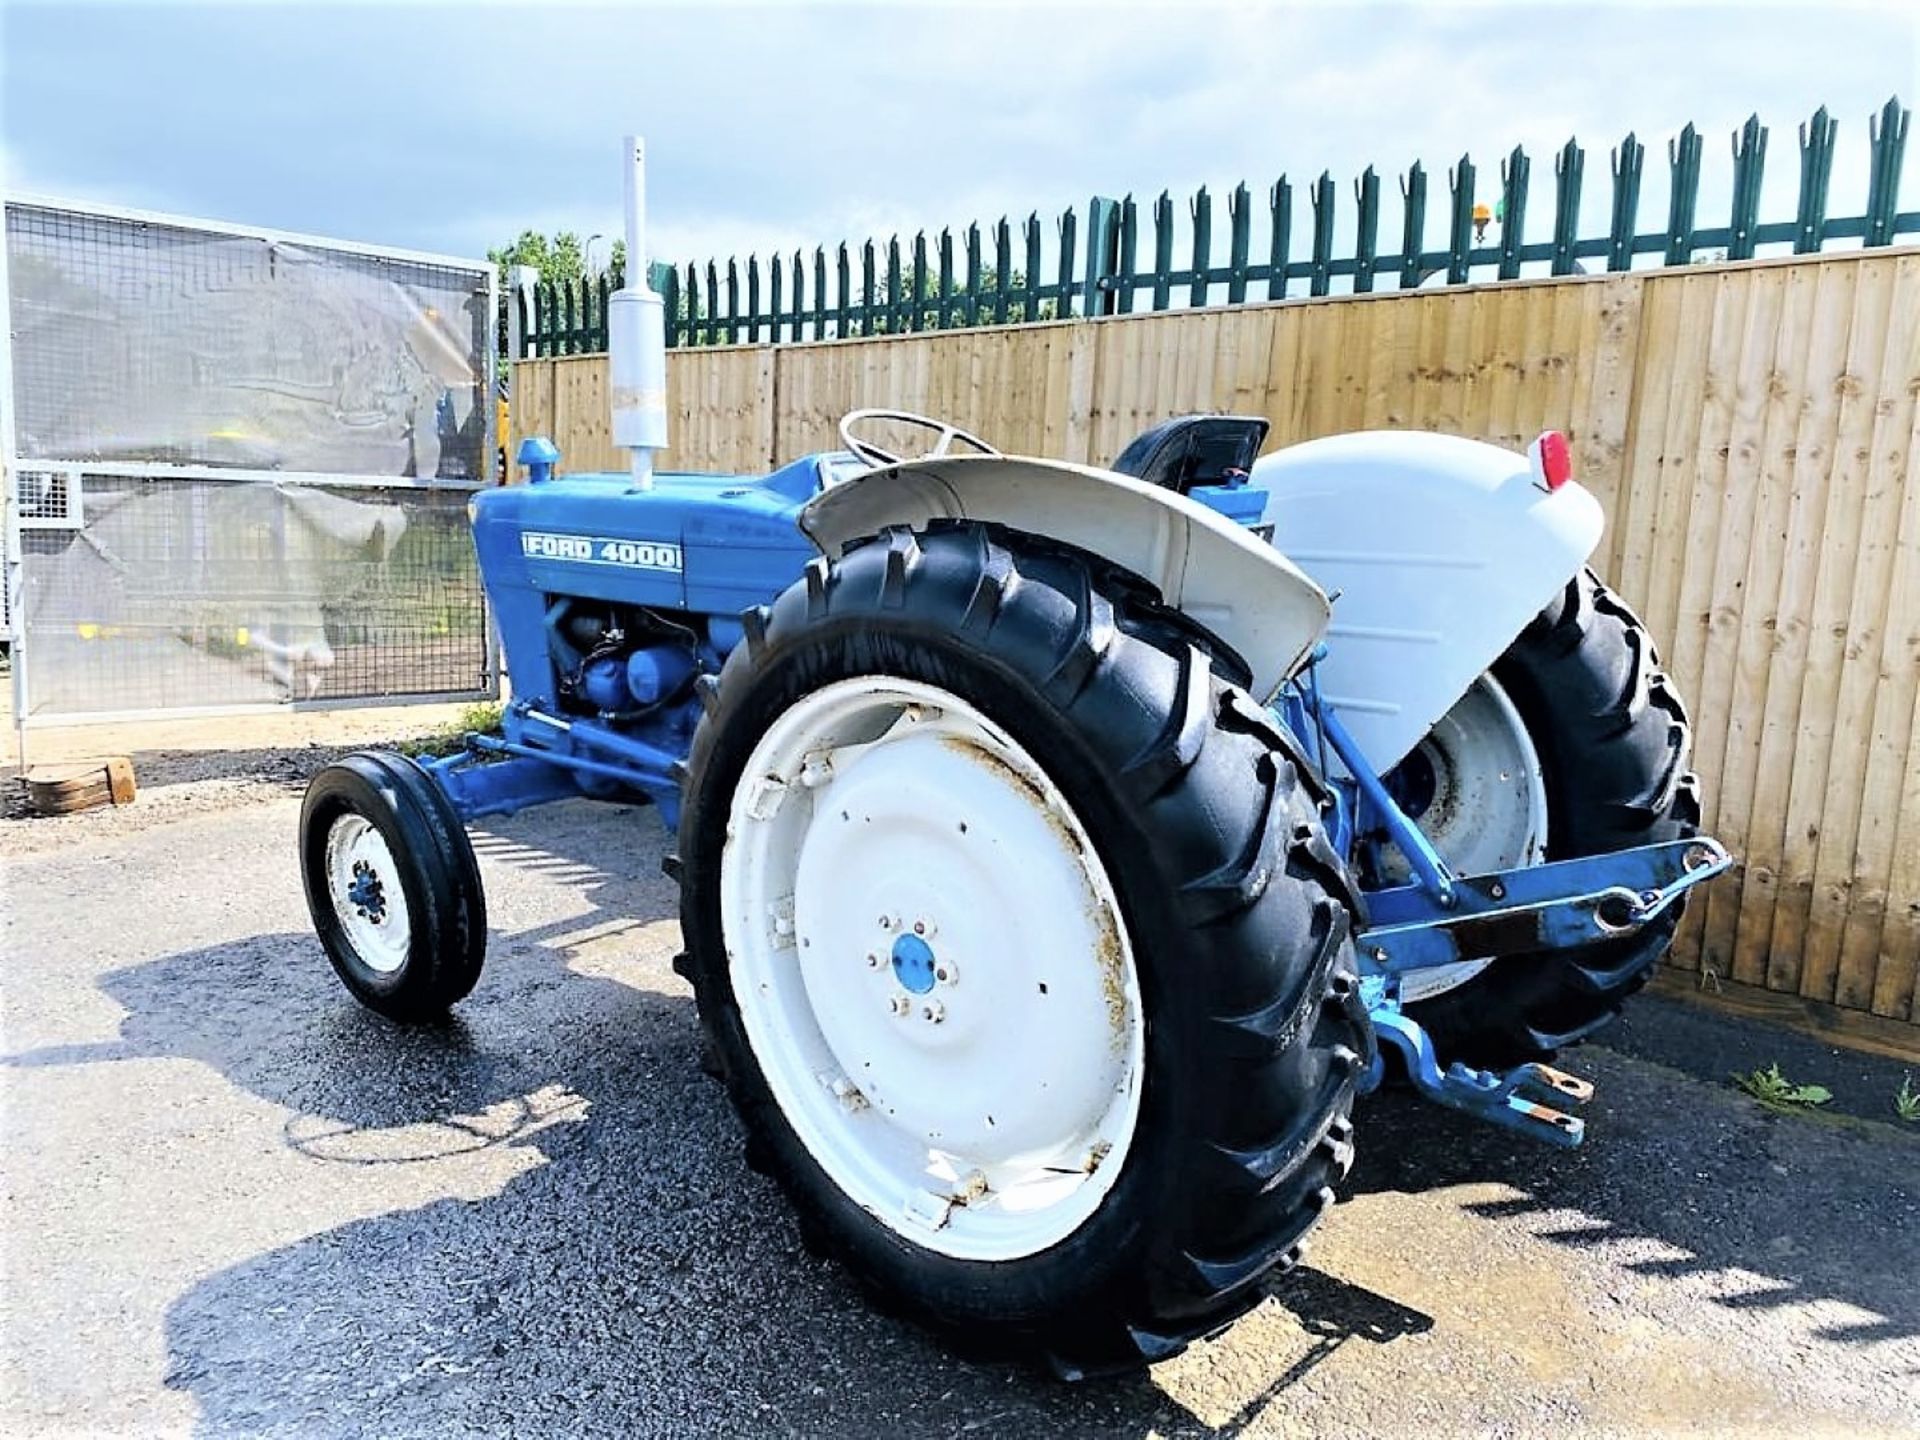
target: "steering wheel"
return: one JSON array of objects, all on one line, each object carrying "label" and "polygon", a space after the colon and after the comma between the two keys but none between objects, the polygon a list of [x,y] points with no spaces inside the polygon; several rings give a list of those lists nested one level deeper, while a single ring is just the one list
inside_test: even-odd
[{"label": "steering wheel", "polygon": [[859,409],[847,413],[839,423],[839,434],[846,447],[861,459],[878,468],[903,464],[901,457],[859,436],[855,426],[877,421],[900,424],[937,432],[938,438],[933,447],[916,458],[937,458],[949,455],[955,442],[962,442],[976,452],[989,456],[1000,456],[1001,452],[976,436],[952,424],[913,412],[887,409]]}]

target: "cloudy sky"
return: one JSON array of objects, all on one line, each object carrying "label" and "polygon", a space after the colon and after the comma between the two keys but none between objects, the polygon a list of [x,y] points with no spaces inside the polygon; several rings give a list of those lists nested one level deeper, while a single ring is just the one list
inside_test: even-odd
[{"label": "cloudy sky", "polygon": [[[1502,153],[1524,142],[1550,195],[1552,150],[1573,134],[1590,145],[1588,214],[1605,215],[1605,149],[1631,128],[1649,143],[1644,218],[1664,209],[1665,139],[1691,118],[1708,138],[1700,224],[1724,221],[1729,134],[1753,110],[1771,125],[1766,218],[1792,215],[1796,124],[1824,102],[1842,122],[1832,208],[1857,213],[1865,194],[1866,118],[1892,95],[1920,101],[1920,5],[1429,5],[1425,6],[814,5],[585,8],[554,5],[37,4],[0,0],[5,180],[18,189],[475,256],[527,227],[613,233],[619,224],[617,136],[631,128],[649,136],[655,256],[684,259],[857,238],[1080,205],[1090,193],[1143,195],[1330,171],[1343,186],[1369,160],[1391,178],[1416,157],[1437,173],[1470,149],[1490,199]],[[1915,206],[1917,135],[1909,148],[1905,205]]]}]

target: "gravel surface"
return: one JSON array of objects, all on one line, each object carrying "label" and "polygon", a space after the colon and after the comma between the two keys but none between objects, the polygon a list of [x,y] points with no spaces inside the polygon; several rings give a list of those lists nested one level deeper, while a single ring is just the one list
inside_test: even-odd
[{"label": "gravel surface", "polygon": [[[1555,1153],[1394,1095],[1367,1104],[1358,1118],[1361,1161],[1300,1271],[1230,1333],[1138,1378],[1069,1387],[1014,1367],[970,1365],[867,1307],[836,1268],[806,1254],[773,1185],[745,1169],[734,1119],[701,1068],[689,991],[667,968],[678,937],[655,816],[574,802],[494,823],[478,836],[494,931],[488,977],[445,1028],[402,1032],[352,1006],[310,936],[292,856],[298,783],[316,755],[303,748],[283,764],[146,787],[135,807],[54,821],[0,821],[0,1087],[0,1431],[19,1432],[1085,1435],[1713,1432],[1920,1433],[1920,1135],[1888,1123],[1772,1116],[1729,1089],[1723,1074],[1787,1054],[1775,1033],[1645,1000],[1622,1048],[1589,1047],[1569,1063],[1600,1083],[1584,1150]],[[1712,1052],[1705,1078],[1682,1066]],[[1865,1082],[1898,1085],[1898,1065]]]}]

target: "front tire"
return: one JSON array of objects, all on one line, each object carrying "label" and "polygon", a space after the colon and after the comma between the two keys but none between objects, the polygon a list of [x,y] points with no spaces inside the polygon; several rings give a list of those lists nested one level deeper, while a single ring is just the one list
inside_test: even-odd
[{"label": "front tire", "polygon": [[1162,1359],[1257,1303],[1262,1277],[1289,1263],[1350,1162],[1352,1086],[1371,1046],[1348,939],[1353,892],[1318,823],[1319,792],[1286,737],[1225,673],[1239,666],[1139,581],[1074,552],[978,525],[942,524],[916,535],[899,529],[812,564],[728,660],[693,746],[680,838],[685,964],[753,1157],[782,1183],[810,1242],[838,1257],[877,1299],[970,1349],[1043,1358],[1070,1376]]},{"label": "front tire", "polygon": [[361,1004],[390,1019],[408,1024],[437,1018],[474,989],[483,964],[487,930],[484,892],[470,840],[452,803],[432,778],[410,758],[388,751],[357,752],[323,769],[309,784],[302,806],[299,843],[303,884],[314,927],[339,978]]}]

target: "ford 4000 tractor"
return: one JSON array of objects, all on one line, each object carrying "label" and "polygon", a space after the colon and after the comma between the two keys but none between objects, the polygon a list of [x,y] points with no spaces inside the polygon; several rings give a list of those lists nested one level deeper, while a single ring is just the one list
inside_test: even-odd
[{"label": "ford 4000 tractor", "polygon": [[[804,456],[763,477],[652,473],[666,435],[660,301],[640,284],[613,308],[614,439],[634,456],[629,473],[559,475],[545,441],[522,447],[530,481],[477,496],[472,527],[512,686],[501,729],[425,766],[389,753],[358,753],[316,776],[302,809],[302,872],[319,939],[358,1000],[399,1022],[438,1016],[476,985],[486,943],[486,906],[467,823],[569,796],[652,802],[676,840],[685,975],[755,1163],[778,1179],[808,1236],[894,1309],[972,1345],[1042,1357],[1068,1375],[1152,1362],[1229,1323],[1288,1265],[1351,1162],[1353,1097],[1391,1078],[1445,1104],[1562,1146],[1578,1143],[1587,1085],[1546,1062],[1611,1018],[1670,942],[1686,891],[1728,866],[1726,850],[1700,833],[1687,718],[1639,621],[1586,567],[1604,520],[1551,432],[1524,454],[1432,434],[1366,432],[1260,454],[1263,420],[1189,415],[1149,429],[1105,469],[1004,454],[952,424],[888,411],[847,415],[840,451]],[[628,255],[643,255],[638,142],[631,142]],[[924,454],[893,453],[904,424],[925,427]]]}]

